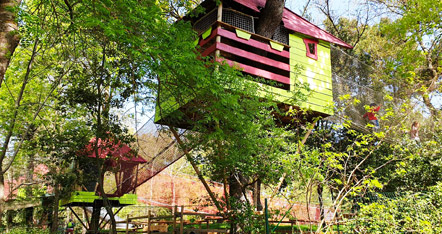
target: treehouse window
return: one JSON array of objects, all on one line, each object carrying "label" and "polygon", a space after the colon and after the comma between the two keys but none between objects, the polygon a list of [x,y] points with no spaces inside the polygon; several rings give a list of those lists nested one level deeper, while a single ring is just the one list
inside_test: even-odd
[{"label": "treehouse window", "polygon": [[304,39],[304,42],[306,46],[306,56],[316,60],[318,59],[317,50],[317,46],[318,42],[314,40],[310,39]]}]

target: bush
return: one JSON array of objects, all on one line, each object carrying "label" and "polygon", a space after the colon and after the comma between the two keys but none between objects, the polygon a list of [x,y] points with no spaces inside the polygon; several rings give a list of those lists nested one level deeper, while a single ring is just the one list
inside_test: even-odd
[{"label": "bush", "polygon": [[1,233],[10,234],[25,234],[23,233],[30,234],[49,234],[50,232],[50,230],[48,229],[34,228],[18,227],[14,227],[7,232],[3,232]]},{"label": "bush", "polygon": [[382,198],[377,202],[369,204],[361,204],[361,208],[357,215],[354,219],[348,221],[346,227],[349,233],[355,232],[360,233],[423,233],[427,234],[434,233],[442,233],[442,226],[441,222],[442,212],[442,184],[432,187],[430,191],[425,193],[411,193],[395,198]]}]

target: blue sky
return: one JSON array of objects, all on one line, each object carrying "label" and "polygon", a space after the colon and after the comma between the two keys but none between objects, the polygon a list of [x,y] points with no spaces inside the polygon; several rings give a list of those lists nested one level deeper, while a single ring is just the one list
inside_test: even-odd
[{"label": "blue sky", "polygon": [[[333,15],[338,17],[355,18],[359,15],[366,15],[366,10],[368,5],[367,0],[329,0],[330,9]],[[325,20],[325,16],[318,8],[318,4],[323,4],[324,0],[286,0],[286,7],[298,14],[302,14],[304,6],[309,2],[309,6],[307,12],[309,16],[307,18],[313,23],[323,28],[323,21]],[[369,19],[372,19],[371,23],[376,22],[379,16],[372,15]]]}]

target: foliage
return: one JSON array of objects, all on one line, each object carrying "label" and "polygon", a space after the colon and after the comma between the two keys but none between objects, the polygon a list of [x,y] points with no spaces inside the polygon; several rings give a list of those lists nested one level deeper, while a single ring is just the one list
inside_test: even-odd
[{"label": "foliage", "polygon": [[4,233],[11,234],[21,234],[25,233],[32,234],[48,234],[51,232],[47,229],[36,228],[30,227],[15,227],[10,230]]},{"label": "foliage", "polygon": [[406,193],[402,195],[398,195],[394,198],[382,198],[378,201],[370,204],[361,204],[361,208],[357,215],[354,219],[349,220],[346,226],[348,228],[357,230],[361,233],[405,233],[409,232],[422,233],[441,233],[442,227],[439,221],[441,216],[441,197],[441,183],[431,188],[428,192],[422,193]]}]

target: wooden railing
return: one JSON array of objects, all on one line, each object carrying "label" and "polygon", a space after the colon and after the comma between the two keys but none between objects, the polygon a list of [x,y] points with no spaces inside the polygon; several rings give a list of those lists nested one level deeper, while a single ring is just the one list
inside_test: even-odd
[{"label": "wooden railing", "polygon": [[[236,66],[245,73],[255,77],[259,77],[269,81],[273,81],[280,88],[290,90],[290,59],[289,46],[262,36],[248,32],[242,30],[222,22],[217,22],[211,27],[212,31],[208,37],[203,38],[199,41],[200,51],[202,56],[212,56],[218,61],[223,61],[232,66]],[[248,40],[240,36],[240,34],[251,37]]]},{"label": "wooden railing", "polygon": [[[126,227],[125,231],[118,231],[121,233],[145,233],[149,234],[153,233],[158,234],[172,234],[197,233],[209,233],[213,234],[224,233],[228,233],[228,230],[222,229],[210,229],[210,222],[215,222],[223,218],[213,214],[209,214],[190,212],[184,212],[184,208],[182,205],[179,210],[177,205],[176,207],[175,205],[172,215],[164,216],[157,216],[153,215],[149,209],[147,216],[143,216],[133,217],[127,215],[126,220],[120,221],[116,223],[126,223]],[[198,216],[203,219],[195,221],[192,222],[184,219],[185,216]],[[184,229],[185,225],[199,225],[199,228],[188,228]],[[129,227],[133,225],[136,227]],[[171,225],[171,230],[169,231],[170,227]]]}]

